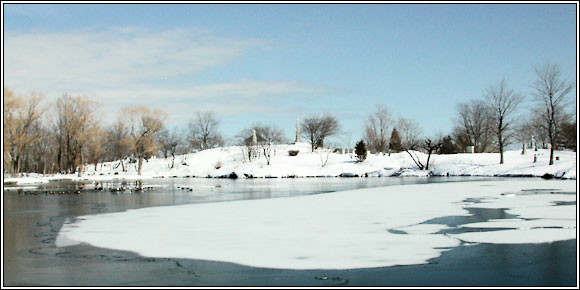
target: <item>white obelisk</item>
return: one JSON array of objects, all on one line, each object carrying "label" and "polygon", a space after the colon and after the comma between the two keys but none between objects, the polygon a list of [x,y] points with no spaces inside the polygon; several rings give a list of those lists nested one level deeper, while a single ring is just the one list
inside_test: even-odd
[{"label": "white obelisk", "polygon": [[300,130],[299,121],[297,118],[296,129],[296,137],[295,142],[297,142],[295,143],[300,142]]}]

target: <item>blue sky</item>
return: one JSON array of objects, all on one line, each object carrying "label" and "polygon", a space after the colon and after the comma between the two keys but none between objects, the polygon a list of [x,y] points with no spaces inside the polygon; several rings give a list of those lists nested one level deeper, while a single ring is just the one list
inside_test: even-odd
[{"label": "blue sky", "polygon": [[45,94],[47,102],[67,93],[86,96],[100,101],[100,110],[111,119],[122,106],[142,104],[169,112],[168,127],[184,125],[199,110],[215,110],[221,120],[221,131],[230,138],[255,122],[274,123],[284,129],[288,138],[293,138],[296,120],[312,113],[330,113],[339,117],[343,130],[352,132],[352,142],[361,137],[364,121],[378,104],[385,104],[395,119],[400,116],[418,121],[425,135],[451,132],[457,103],[481,97],[484,88],[505,78],[511,87],[529,97],[534,76],[533,67],[549,61],[560,65],[564,78],[576,80],[576,4],[465,4],[461,5],[439,4],[291,4],[287,5],[243,4],[232,5],[220,4],[129,4],[25,5],[4,3],[4,86],[25,95],[34,90]]}]

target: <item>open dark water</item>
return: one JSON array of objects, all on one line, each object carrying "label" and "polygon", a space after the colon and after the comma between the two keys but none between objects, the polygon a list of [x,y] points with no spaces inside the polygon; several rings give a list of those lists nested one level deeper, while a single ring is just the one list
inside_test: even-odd
[{"label": "open dark water", "polygon": [[[183,259],[163,259],[142,257],[134,253],[100,248],[84,245],[60,248],[54,246],[55,239],[65,220],[88,214],[117,212],[137,208],[245,199],[270,198],[314,194],[351,189],[391,185],[436,182],[472,181],[488,180],[491,178],[461,177],[408,178],[349,178],[251,179],[234,180],[222,179],[153,179],[140,181],[113,181],[101,183],[57,182],[34,187],[5,187],[3,193],[3,286],[339,286],[577,286],[577,240],[538,244],[498,245],[494,244],[461,245],[431,260],[429,264],[346,270],[292,270],[256,268],[221,262]],[[469,209],[473,217],[448,217],[425,222],[455,225],[501,218],[513,218],[500,209],[475,209]],[[115,191],[121,187],[126,191]]]}]

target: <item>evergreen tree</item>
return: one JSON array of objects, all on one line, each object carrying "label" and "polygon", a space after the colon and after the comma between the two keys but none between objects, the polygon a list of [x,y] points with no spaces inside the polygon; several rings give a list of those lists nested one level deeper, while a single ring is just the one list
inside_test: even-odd
[{"label": "evergreen tree", "polygon": [[355,149],[355,155],[358,160],[358,162],[362,162],[366,159],[367,153],[367,151],[365,143],[363,140],[361,140],[356,144]]},{"label": "evergreen tree", "polygon": [[454,154],[458,153],[458,149],[456,145],[453,142],[451,136],[447,136],[442,139],[442,146],[439,148],[438,153],[439,154]]},{"label": "evergreen tree", "polygon": [[399,135],[398,130],[395,128],[393,128],[390,139],[389,149],[395,152],[399,152],[403,150],[402,149],[401,139]]},{"label": "evergreen tree", "polygon": [[559,137],[558,144],[558,148],[563,148],[570,149],[576,152],[577,142],[577,124],[575,120],[572,124],[572,122],[563,122],[561,126],[562,133]]}]

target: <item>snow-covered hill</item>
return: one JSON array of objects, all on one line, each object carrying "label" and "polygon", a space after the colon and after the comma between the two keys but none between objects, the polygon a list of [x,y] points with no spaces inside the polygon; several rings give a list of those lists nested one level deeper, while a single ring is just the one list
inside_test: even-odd
[{"label": "snow-covered hill", "polygon": [[[429,170],[419,170],[406,152],[396,153],[389,155],[369,155],[364,162],[358,164],[352,154],[345,154],[321,152],[312,152],[309,143],[273,145],[271,161],[268,166],[265,157],[261,156],[250,162],[245,158],[244,148],[239,146],[216,148],[175,157],[174,168],[170,168],[172,162],[171,158],[153,158],[144,163],[141,177],[137,176],[136,163],[128,164],[126,173],[122,171],[118,161],[98,164],[96,170],[94,165],[87,165],[82,178],[87,179],[178,177],[234,177],[243,178],[254,177],[261,178],[275,177],[279,178],[292,177],[385,176],[427,176],[431,175],[452,176],[540,176],[548,173],[560,178],[576,179],[576,152],[557,151],[555,155],[558,159],[554,165],[548,166],[549,150],[527,150],[523,156],[521,150],[509,151],[504,154],[505,164],[499,164],[499,153],[432,155]],[[76,175],[58,175],[49,177],[39,177],[24,179],[18,179],[20,184],[28,182],[32,183],[55,178],[76,178]],[[417,156],[425,163],[427,155],[417,152]],[[290,156],[288,150],[299,150],[298,156]],[[7,178],[4,182],[12,180]]]}]

